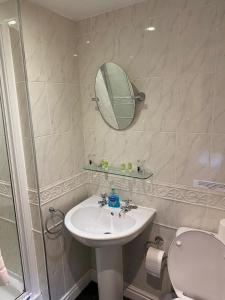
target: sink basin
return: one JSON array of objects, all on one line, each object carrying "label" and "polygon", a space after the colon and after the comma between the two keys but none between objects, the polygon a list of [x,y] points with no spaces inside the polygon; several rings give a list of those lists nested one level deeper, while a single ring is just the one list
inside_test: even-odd
[{"label": "sink basin", "polygon": [[156,210],[150,208],[140,207],[119,215],[120,209],[116,208],[111,208],[107,206],[101,207],[99,206],[98,201],[102,199],[97,196],[92,196],[70,210],[65,217],[65,224],[67,228],[75,238],[85,245],[93,247],[99,247],[113,245],[124,245],[139,235],[152,219]]},{"label": "sink basin", "polygon": [[154,209],[143,207],[139,207],[128,212],[120,214],[120,208],[111,208],[107,206],[101,207],[99,206],[98,201],[102,199],[97,196],[92,196],[73,208],[66,214],[65,221],[65,225],[74,237],[82,243],[88,246],[95,248],[96,255],[97,273],[99,296],[100,300],[123,300],[123,267],[122,246],[138,236],[146,227],[151,221],[156,211]]}]

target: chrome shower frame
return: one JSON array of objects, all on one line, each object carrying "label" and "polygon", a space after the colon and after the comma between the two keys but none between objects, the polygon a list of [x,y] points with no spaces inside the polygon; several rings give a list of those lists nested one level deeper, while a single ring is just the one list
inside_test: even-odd
[{"label": "chrome shower frame", "polygon": [[15,206],[17,223],[20,245],[23,269],[24,276],[25,292],[16,300],[43,300],[40,290],[38,275],[37,262],[32,227],[32,223],[29,204],[29,200],[26,169],[24,151],[22,139],[22,132],[19,111],[15,77],[12,54],[11,44],[8,25],[6,24],[0,24],[0,82],[2,97],[2,101],[4,120],[6,127],[6,136],[8,147],[8,153],[11,172],[11,176],[12,184]]}]

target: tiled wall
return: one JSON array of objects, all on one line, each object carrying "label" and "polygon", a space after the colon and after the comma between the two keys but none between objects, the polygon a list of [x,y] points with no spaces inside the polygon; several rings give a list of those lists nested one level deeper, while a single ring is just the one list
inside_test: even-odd
[{"label": "tiled wall", "polygon": [[[224,15],[225,11],[224,0],[148,0],[140,4],[75,23],[28,2],[22,2],[23,27],[32,117],[34,131],[43,218],[47,219],[49,206],[54,206],[66,211],[87,196],[109,190],[111,180],[117,186],[123,198],[132,197],[135,203],[157,208],[157,215],[152,226],[145,231],[140,237],[125,247],[125,280],[150,295],[158,297],[171,288],[166,271],[161,282],[147,276],[144,267],[144,243],[159,233],[165,240],[164,248],[167,250],[177,228],[181,226],[192,226],[213,231],[217,230],[219,220],[225,216],[224,193],[192,188],[194,178],[225,182],[224,171],[225,140],[224,136],[225,114],[223,81],[225,77],[224,61],[225,45],[223,37],[225,33]],[[94,83],[97,70],[101,64],[108,61],[118,63],[128,74],[139,90],[146,93],[145,104],[139,105],[137,117],[132,127],[124,131],[114,131],[105,124],[91,99],[94,95]],[[52,298],[58,300],[90,267],[90,254],[88,249],[76,242],[66,233],[52,240],[46,235],[47,255]],[[82,172],[82,167],[89,154],[95,154],[99,162],[103,157],[116,164],[130,161],[134,163],[141,158],[146,160],[146,166],[154,172],[153,179],[145,182],[136,180],[130,181],[110,176],[107,181],[104,176]],[[34,198],[32,204],[33,219],[38,218],[37,208],[38,204]],[[154,26],[157,30],[150,32],[143,30],[149,26]],[[37,234],[39,224],[35,221]],[[71,269],[76,265],[79,270]],[[58,248],[57,254],[52,250]]]},{"label": "tiled wall", "polygon": [[[80,81],[83,112],[86,156],[90,153],[96,153],[98,161],[104,157],[113,163],[134,161],[141,158],[146,160],[146,166],[154,171],[154,182],[192,186],[194,179],[214,180],[225,183],[224,162],[224,98],[225,94],[223,84],[225,76],[224,65],[224,48],[223,42],[224,30],[224,1],[186,0],[149,0],[140,4],[79,22],[78,54]],[[125,131],[117,132],[109,128],[101,118],[99,112],[95,110],[95,103],[90,101],[94,93],[94,83],[96,71],[103,62],[112,61],[122,66],[139,90],[146,92],[146,100],[144,106],[139,108],[140,112],[136,121],[132,127]],[[156,31],[144,31],[150,25],[155,27]]]},{"label": "tiled wall", "polygon": [[[22,18],[24,42],[30,99],[31,116],[33,125],[34,135],[41,206],[44,227],[50,214],[48,209],[52,206],[66,212],[76,204],[86,198],[87,193],[83,183],[83,157],[84,149],[81,112],[79,97],[79,89],[77,60],[75,56],[77,46],[75,35],[76,27],[74,22],[33,4],[29,1],[22,1]],[[77,242],[65,231],[58,235],[49,235],[45,230],[45,240],[51,297],[52,300],[57,300],[64,296],[90,268],[90,250]],[[38,198],[32,197],[31,202],[31,208],[37,248],[41,239],[41,229]]]},{"label": "tiled wall", "polygon": [[[99,175],[90,175],[88,189],[90,195],[109,191],[110,182],[114,182],[123,198],[132,197],[136,204],[157,208],[157,214],[151,230],[125,248],[126,258],[129,263],[124,276],[128,282],[145,291],[156,296],[161,295],[168,290],[168,279],[166,275],[161,283],[147,277],[144,267],[144,255],[143,244],[148,239],[159,233],[164,237],[166,250],[174,236],[176,228],[183,226],[191,226],[217,232],[219,220],[225,217],[225,194],[202,189],[193,188],[194,179],[210,180],[225,183],[224,163],[225,151],[225,105],[225,91],[223,83],[225,78],[225,45],[224,41],[225,31],[224,15],[225,11],[225,2],[221,0],[212,1],[202,0],[148,0],[143,3],[82,21],[77,24],[79,29],[77,33],[80,88],[82,105],[85,146],[85,162],[89,154],[95,154],[98,163],[103,158],[108,159],[110,163],[120,165],[121,162],[135,162],[139,159],[145,159],[147,168],[153,170],[154,176],[151,181],[141,182],[134,180],[129,185],[127,180],[113,177],[107,179]],[[112,61],[120,65],[127,73],[138,89],[146,94],[145,103],[138,106],[138,114],[133,126],[123,132],[115,131],[107,126],[96,109],[96,105],[91,99],[94,95],[94,85],[96,73],[102,63]],[[145,31],[148,26],[154,26],[156,31]],[[134,249],[139,249],[138,255]]]},{"label": "tiled wall", "polygon": [[82,130],[79,102],[79,93],[77,77],[77,68],[76,59],[73,55],[76,51],[76,45],[74,36],[75,26],[73,22],[39,7],[35,6],[31,3],[24,1],[22,5],[23,29],[30,98],[31,109],[34,131],[40,187],[44,188],[66,178],[69,178],[78,173],[82,170],[83,162],[83,151],[82,147],[83,143]]}]

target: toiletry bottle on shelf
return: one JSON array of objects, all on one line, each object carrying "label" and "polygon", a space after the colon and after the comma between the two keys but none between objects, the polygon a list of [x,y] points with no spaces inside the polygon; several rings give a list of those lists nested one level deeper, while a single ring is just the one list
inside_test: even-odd
[{"label": "toiletry bottle on shelf", "polygon": [[108,198],[108,206],[110,207],[119,208],[120,206],[120,198],[118,194],[116,192],[114,187],[113,186],[110,194]]},{"label": "toiletry bottle on shelf", "polygon": [[127,169],[130,174],[133,170],[133,166],[131,162],[128,162]]}]

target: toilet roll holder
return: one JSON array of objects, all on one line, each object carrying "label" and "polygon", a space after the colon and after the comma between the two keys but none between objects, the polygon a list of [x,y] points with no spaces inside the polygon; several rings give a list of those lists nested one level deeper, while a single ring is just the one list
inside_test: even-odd
[{"label": "toilet roll holder", "polygon": [[[164,242],[164,239],[160,236],[156,236],[154,240],[155,241],[147,241],[145,245],[145,247],[146,253],[151,245],[152,246],[158,249],[163,246]],[[164,260],[166,264],[167,262],[167,255],[165,254],[163,258],[163,262]]]},{"label": "toilet roll holder", "polygon": [[162,245],[163,247],[164,241],[164,239],[160,236],[156,236],[154,240],[155,241],[147,241],[145,246],[146,250],[147,251],[150,246],[155,246],[158,250]]}]

